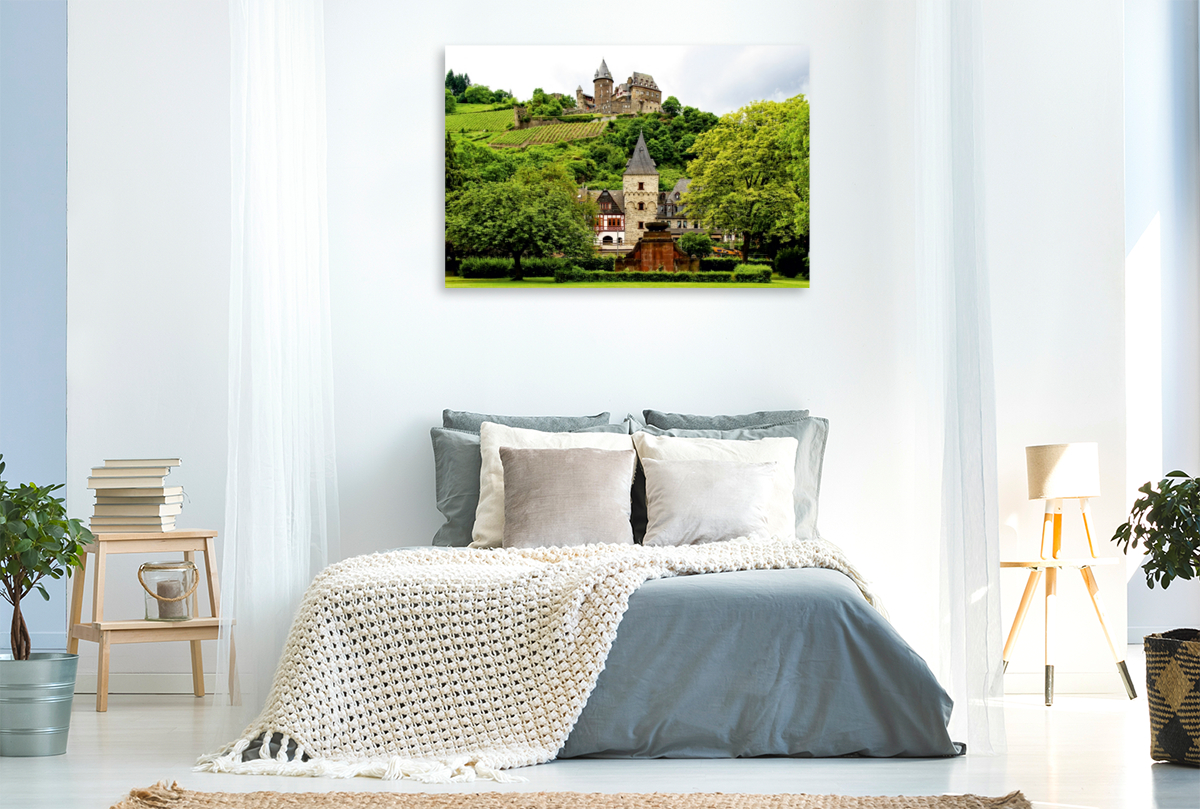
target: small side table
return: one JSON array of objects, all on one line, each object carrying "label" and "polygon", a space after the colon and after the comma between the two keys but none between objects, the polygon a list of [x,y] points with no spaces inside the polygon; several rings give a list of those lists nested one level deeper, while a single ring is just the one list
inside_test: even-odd
[{"label": "small side table", "polygon": [[[190,641],[193,687],[196,697],[205,696],[201,641],[217,639],[219,635],[220,597],[216,566],[215,540],[218,532],[211,530],[180,530],[163,533],[95,533],[95,543],[87,545],[83,563],[73,576],[73,592],[67,652],[77,653],[80,639],[99,643],[96,711],[107,711],[110,644],[135,642]],[[103,612],[107,554],[181,552],[186,560],[194,563],[196,552],[203,552],[211,617],[174,622],[140,620],[106,621]],[[81,623],[84,582],[88,555],[95,555],[91,618],[89,623]],[[234,650],[230,643],[230,687],[233,688]],[[192,615],[198,615],[198,596],[192,593]]]},{"label": "small side table", "polygon": [[1126,691],[1130,699],[1135,699],[1137,695],[1126,665],[1123,654],[1113,640],[1106,625],[1106,615],[1099,593],[1099,587],[1091,568],[1100,565],[1116,564],[1119,560],[1111,557],[1099,558],[1087,557],[1074,559],[1056,558],[1022,561],[1001,561],[1001,568],[1023,568],[1031,571],[1003,652],[1003,666],[1007,669],[1011,651],[1016,642],[1043,572],[1046,576],[1045,599],[1045,705],[1053,705],[1054,684],[1053,641],[1056,606],[1058,572],[1064,568],[1074,568],[1080,571],[1096,612],[1099,623],[1115,660]]}]

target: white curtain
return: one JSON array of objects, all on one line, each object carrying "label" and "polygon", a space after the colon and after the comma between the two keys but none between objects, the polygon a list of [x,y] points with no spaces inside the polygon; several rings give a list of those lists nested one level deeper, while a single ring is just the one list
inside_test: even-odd
[{"label": "white curtain", "polygon": [[1002,630],[999,603],[999,540],[994,379],[984,231],[982,125],[983,118],[981,8],[980,0],[920,0],[917,13],[916,208],[916,345],[925,399],[916,429],[924,457],[925,528],[941,535],[940,677],[956,704],[950,730],[974,754],[1003,753],[1005,742],[1002,709]]},{"label": "white curtain", "polygon": [[221,561],[222,611],[235,622],[222,631],[218,671],[227,672],[232,640],[239,687],[230,695],[245,715],[257,712],[265,700],[293,615],[312,576],[339,557],[337,480],[335,468],[326,217],[326,115],[322,0],[231,0],[232,241],[230,283],[228,468],[223,552]]}]

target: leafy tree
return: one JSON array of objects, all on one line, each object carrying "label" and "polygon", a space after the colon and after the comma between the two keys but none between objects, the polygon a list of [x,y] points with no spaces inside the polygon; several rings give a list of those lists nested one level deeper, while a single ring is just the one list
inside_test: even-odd
[{"label": "leafy tree", "polygon": [[562,116],[563,105],[561,99],[545,93],[541,87],[534,89],[531,100],[527,104],[527,111],[531,116],[542,117],[558,117]]},{"label": "leafy tree", "polygon": [[676,97],[672,95],[667,97],[666,101],[663,101],[661,107],[663,112],[672,117],[679,115],[682,110],[682,105]]},{"label": "leafy tree", "polygon": [[457,108],[457,102],[453,93],[450,88],[445,88],[445,114],[451,114],[456,112]]},{"label": "leafy tree", "polygon": [[717,126],[697,136],[691,150],[697,157],[687,165],[692,182],[683,199],[690,213],[706,227],[741,232],[743,262],[749,254],[751,241],[782,234],[796,235],[796,214],[800,200],[795,179],[798,173],[807,176],[807,166],[802,171],[792,164],[798,159],[796,150],[789,142],[789,126],[806,103],[801,95],[784,102],[759,101],[721,117]]},{"label": "leafy tree", "polygon": [[480,104],[491,104],[494,100],[494,96],[490,89],[486,85],[474,84],[464,90],[463,97],[467,103]]},{"label": "leafy tree", "polygon": [[449,132],[447,131],[445,145],[445,189],[447,206],[453,195],[463,186],[463,173],[459,163],[458,150]]},{"label": "leafy tree", "polygon": [[513,257],[513,279],[523,279],[521,257],[542,257],[557,253],[569,256],[586,256],[592,253],[592,220],[596,213],[595,202],[577,200],[575,181],[561,166],[549,165],[540,169],[524,167],[508,180],[481,184],[466,188],[455,200],[447,213],[446,238],[458,248],[482,255],[504,255]]},{"label": "leafy tree", "polygon": [[687,124],[689,129],[693,134],[698,135],[711,129],[717,125],[719,121],[718,117],[714,114],[709,112],[705,112],[693,107],[688,106],[684,108],[682,113],[684,120]]},{"label": "leafy tree", "polygon": [[456,97],[462,96],[471,83],[469,77],[466,73],[460,74],[455,74],[453,70],[449,70],[446,76],[445,84],[446,88],[451,90]]},{"label": "leafy tree", "polygon": [[793,112],[782,130],[781,137],[790,171],[790,175],[797,197],[793,213],[793,225],[795,234],[805,242],[805,252],[809,230],[809,172],[810,154],[809,121],[809,102],[800,95],[786,103],[793,105]]},{"label": "leafy tree", "polygon": [[803,274],[807,279],[807,251],[799,247],[788,247],[779,250],[775,258],[774,265],[775,271],[786,278],[792,279]]},{"label": "leafy tree", "polygon": [[713,242],[711,238],[705,234],[695,233],[688,233],[681,236],[678,242],[680,249],[689,255],[703,258],[713,254]]}]

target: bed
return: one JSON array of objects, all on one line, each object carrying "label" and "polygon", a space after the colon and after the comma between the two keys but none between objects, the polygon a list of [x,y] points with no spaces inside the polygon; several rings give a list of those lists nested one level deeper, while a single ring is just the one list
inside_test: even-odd
[{"label": "bed", "polygon": [[925,663],[867,601],[852,580],[836,570],[805,568],[720,573],[649,580],[632,595],[597,683],[558,757],[647,758],[651,757],[704,758],[767,756],[954,756],[960,752],[946,731],[953,704]]},{"label": "bed", "polygon": [[953,756],[965,751],[946,734],[953,703],[929,669],[873,604],[869,588],[839,549],[818,538],[815,515],[828,422],[798,410],[709,419],[648,411],[660,424],[608,424],[608,413],[574,419],[530,420],[446,411],[443,428],[433,430],[439,508],[448,519],[433,543],[452,546],[361,557],[336,564],[315,579],[292,629],[268,704],[239,740],[200,760],[201,769],[227,772],[461,780],[482,777],[512,780],[501,771],[558,758]]}]

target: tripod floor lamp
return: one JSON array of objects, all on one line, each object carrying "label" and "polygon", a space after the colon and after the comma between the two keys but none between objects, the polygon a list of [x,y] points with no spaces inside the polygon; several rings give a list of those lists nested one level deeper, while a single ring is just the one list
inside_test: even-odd
[{"label": "tripod floor lamp", "polygon": [[[1029,577],[1003,652],[1004,669],[1007,665],[1043,573],[1046,579],[1045,590],[1045,705],[1052,705],[1054,690],[1054,617],[1056,612],[1058,573],[1063,568],[1078,569],[1091,599],[1102,631],[1116,662],[1123,684],[1130,699],[1136,698],[1136,692],[1125,663],[1122,648],[1115,644],[1107,626],[1106,615],[1092,568],[1097,565],[1114,564],[1118,559],[1097,557],[1092,538],[1089,499],[1100,495],[1098,449],[1096,443],[1074,443],[1026,447],[1029,500],[1042,499],[1045,503],[1039,559],[1004,561],[1000,566],[1030,569]],[[1088,544],[1088,555],[1063,556],[1062,551],[1063,500],[1077,500]],[[1047,554],[1047,528],[1050,532],[1051,545]]]}]

